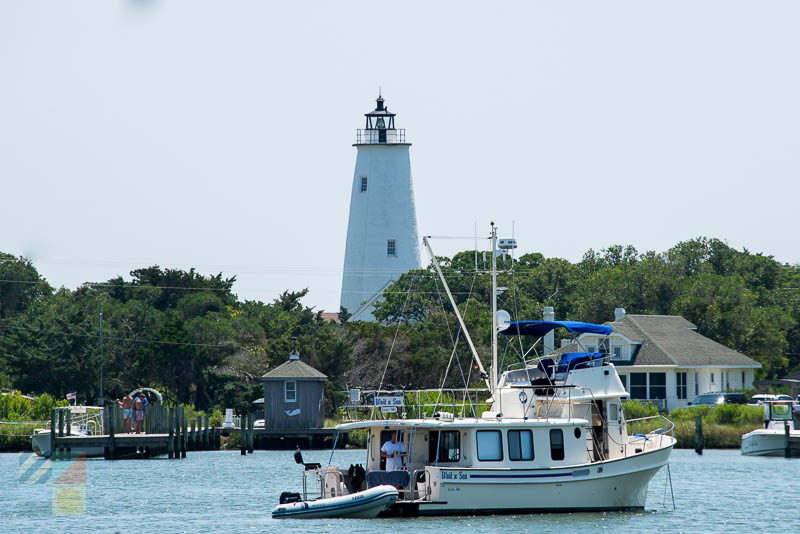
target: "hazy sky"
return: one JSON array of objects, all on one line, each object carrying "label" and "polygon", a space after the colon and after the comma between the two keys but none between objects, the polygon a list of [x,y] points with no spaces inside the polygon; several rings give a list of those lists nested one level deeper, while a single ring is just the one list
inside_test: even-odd
[{"label": "hazy sky", "polygon": [[[29,256],[52,284],[73,288],[85,281],[101,281],[152,264],[236,275],[239,297],[269,301],[285,289],[311,288],[306,304],[337,311],[355,150],[351,145],[381,85],[388,105],[409,136],[419,229],[423,234],[472,236],[476,222],[483,236],[494,218],[502,235],[510,235],[513,221],[521,250],[578,260],[585,250],[621,243],[659,252],[683,240],[706,234],[792,263],[800,261],[798,222],[800,148],[800,2],[673,1],[425,2],[116,1],[0,1],[0,251]],[[468,240],[436,242],[439,255],[473,247]]]}]

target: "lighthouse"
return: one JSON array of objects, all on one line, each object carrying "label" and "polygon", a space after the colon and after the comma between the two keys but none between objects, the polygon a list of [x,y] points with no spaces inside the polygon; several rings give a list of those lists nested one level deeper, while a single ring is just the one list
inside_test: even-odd
[{"label": "lighthouse", "polygon": [[374,111],[365,114],[365,128],[357,130],[356,141],[357,156],[353,178],[340,305],[352,315],[350,320],[374,320],[372,313],[374,302],[380,298],[384,290],[403,273],[420,267],[417,229],[409,153],[410,143],[406,142],[405,130],[395,128],[395,114],[389,111],[383,98],[379,94]]}]

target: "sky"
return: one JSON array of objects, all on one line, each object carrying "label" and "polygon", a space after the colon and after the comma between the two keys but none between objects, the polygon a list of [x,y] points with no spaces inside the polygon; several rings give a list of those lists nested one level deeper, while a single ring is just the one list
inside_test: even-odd
[{"label": "sky", "polygon": [[448,1],[360,2],[152,0],[0,1],[0,251],[29,257],[52,285],[70,287],[109,279],[152,264],[236,277],[239,298],[269,302],[285,290],[310,289],[304,303],[319,310],[338,311],[356,131],[380,89],[409,141],[420,234],[468,238],[434,242],[438,255],[472,248],[475,229],[485,238],[491,219],[498,223],[501,237],[515,235],[522,253],[535,251],[576,261],[588,250],[623,244],[660,252],[683,240],[705,235],[790,263],[800,262],[797,214],[800,197],[800,71],[798,67],[800,3],[791,1],[553,1],[488,2]]}]

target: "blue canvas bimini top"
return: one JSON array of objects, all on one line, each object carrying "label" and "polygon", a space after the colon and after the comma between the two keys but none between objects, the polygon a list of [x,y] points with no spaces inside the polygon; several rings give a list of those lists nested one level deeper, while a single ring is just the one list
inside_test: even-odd
[{"label": "blue canvas bimini top", "polygon": [[511,322],[508,328],[501,332],[508,336],[515,335],[543,336],[549,332],[557,328],[565,328],[571,333],[579,334],[584,333],[595,333],[605,335],[609,335],[613,330],[611,326],[574,321],[523,321]]}]

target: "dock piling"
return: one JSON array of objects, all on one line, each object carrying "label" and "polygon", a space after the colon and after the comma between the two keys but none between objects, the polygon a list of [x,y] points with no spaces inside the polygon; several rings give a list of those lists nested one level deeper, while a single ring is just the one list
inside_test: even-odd
[{"label": "dock piling", "polygon": [[55,433],[56,431],[56,425],[57,411],[54,407],[52,410],[51,408],[50,429],[50,457],[55,459],[56,437]]},{"label": "dock piling", "polygon": [[698,415],[695,418],[694,451],[699,455],[702,455],[704,443],[703,442],[702,417]]},{"label": "dock piling", "polygon": [[790,431],[789,422],[784,420],[784,458],[791,458],[791,450]]}]

